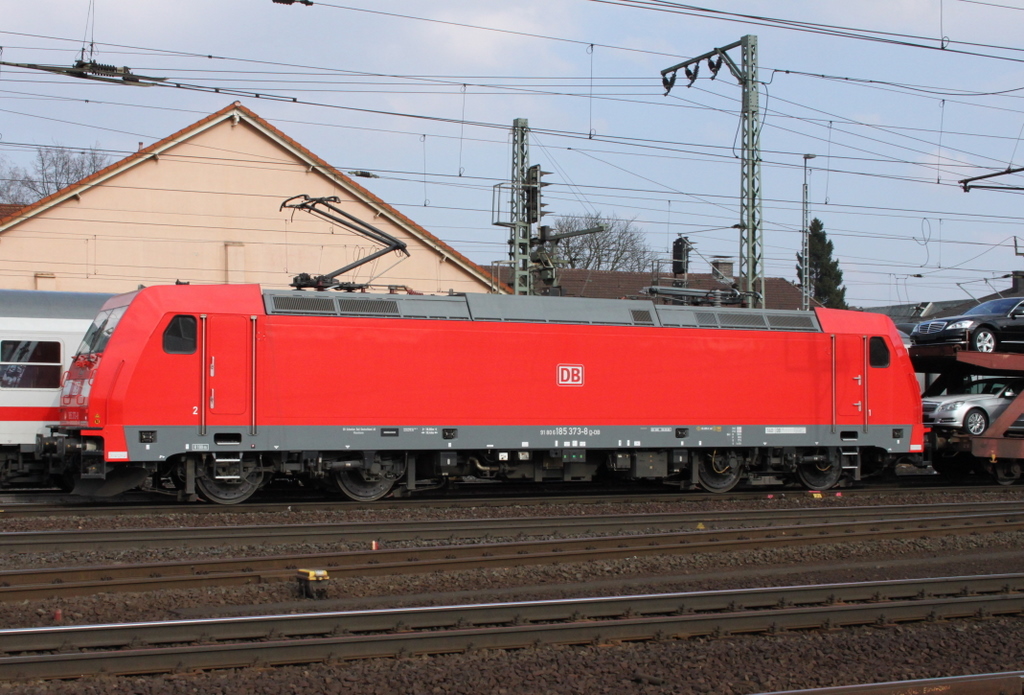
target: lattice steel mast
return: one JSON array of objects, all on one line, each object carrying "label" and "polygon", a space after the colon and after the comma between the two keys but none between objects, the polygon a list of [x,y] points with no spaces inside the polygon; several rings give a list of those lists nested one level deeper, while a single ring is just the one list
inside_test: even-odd
[{"label": "lattice steel mast", "polygon": [[[739,273],[744,291],[750,292],[755,306],[764,307],[765,296],[761,182],[760,131],[757,54],[757,36],[746,35],[736,42],[660,71],[667,95],[674,85],[677,71],[682,69],[692,85],[697,77],[701,63],[705,59],[714,79],[724,62],[742,87],[741,113],[742,131],[740,221],[737,226],[740,232]],[[737,47],[741,49],[741,62],[739,67],[727,52]]]},{"label": "lattice steel mast", "polygon": [[528,189],[527,185],[529,153],[529,134],[528,119],[518,118],[514,120],[512,132],[512,156],[510,208],[510,225],[512,232],[510,243],[510,259],[512,263],[513,275],[512,283],[514,295],[532,295],[532,274],[530,270],[531,227],[528,212]]},{"label": "lattice steel mast", "polygon": [[805,311],[810,310],[814,292],[814,288],[810,278],[809,229],[809,193],[807,176],[808,166],[807,161],[817,156],[813,154],[803,154],[803,161],[802,217],[802,227],[801,236],[802,240],[801,251],[801,309]]}]

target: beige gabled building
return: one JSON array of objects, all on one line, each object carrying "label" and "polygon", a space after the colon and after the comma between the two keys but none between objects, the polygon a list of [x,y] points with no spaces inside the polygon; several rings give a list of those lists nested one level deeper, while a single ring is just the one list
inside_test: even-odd
[{"label": "beige gabled building", "polygon": [[259,283],[268,287],[286,287],[299,273],[326,274],[379,250],[380,246],[343,227],[301,211],[279,209],[284,200],[302,193],[314,197],[338,196],[340,208],[408,244],[409,257],[389,252],[339,279],[370,284],[382,290],[393,285],[424,293],[489,292],[497,287],[490,274],[241,104],[236,103],[46,198],[24,207],[0,207],[0,288],[103,292],[131,291],[142,285],[175,283]]}]

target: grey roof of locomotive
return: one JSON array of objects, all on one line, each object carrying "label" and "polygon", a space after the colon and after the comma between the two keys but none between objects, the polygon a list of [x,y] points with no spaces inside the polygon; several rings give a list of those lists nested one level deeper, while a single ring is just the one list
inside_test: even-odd
[{"label": "grey roof of locomotive", "polygon": [[629,300],[477,294],[441,296],[283,291],[265,290],[263,294],[267,314],[484,321],[604,325],[715,328],[776,331],[819,332],[821,328],[814,312],[785,310],[757,310],[725,308],[658,305],[648,300]]}]

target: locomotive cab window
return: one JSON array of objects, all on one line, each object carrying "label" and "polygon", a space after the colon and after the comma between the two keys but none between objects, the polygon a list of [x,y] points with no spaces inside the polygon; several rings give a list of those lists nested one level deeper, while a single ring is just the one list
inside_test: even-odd
[{"label": "locomotive cab window", "polygon": [[178,315],[173,317],[163,334],[163,350],[169,354],[195,354],[197,347],[197,326],[196,317],[189,315]]},{"label": "locomotive cab window", "polygon": [[90,327],[77,351],[78,355],[87,355],[97,353],[102,353],[105,347],[121,318],[129,306],[125,305],[120,307],[100,312]]},{"label": "locomotive cab window", "polygon": [[869,363],[871,367],[883,368],[890,366],[890,350],[883,337],[871,337],[869,341]]},{"label": "locomotive cab window", "polygon": [[9,389],[54,389],[60,387],[62,369],[61,362],[61,343],[56,341],[4,340],[0,342],[0,388]]}]

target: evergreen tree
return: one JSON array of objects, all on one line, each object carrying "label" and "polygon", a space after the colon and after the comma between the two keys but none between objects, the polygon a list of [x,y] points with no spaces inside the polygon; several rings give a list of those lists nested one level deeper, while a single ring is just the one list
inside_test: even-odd
[{"label": "evergreen tree", "polygon": [[843,274],[838,261],[833,259],[833,243],[828,239],[821,221],[816,218],[810,222],[808,243],[809,259],[809,278],[803,278],[803,261],[801,253],[797,253],[797,265],[798,283],[802,288],[805,282],[809,282],[812,289],[811,297],[827,308],[848,309],[845,299],[846,288],[842,286]]}]

